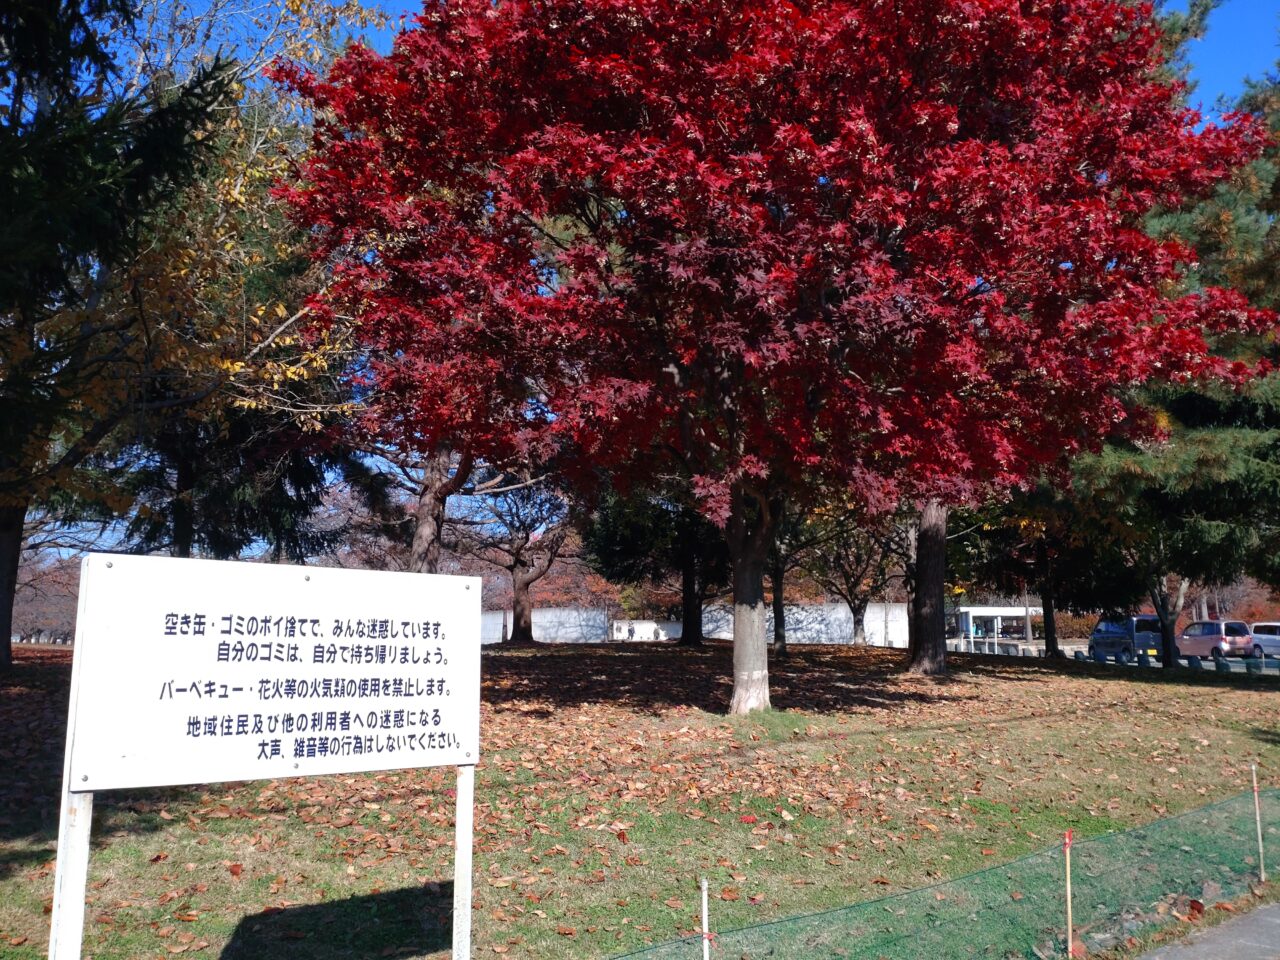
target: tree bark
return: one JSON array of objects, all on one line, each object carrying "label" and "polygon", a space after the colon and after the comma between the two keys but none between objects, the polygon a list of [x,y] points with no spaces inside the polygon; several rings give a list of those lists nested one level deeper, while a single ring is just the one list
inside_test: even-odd
[{"label": "tree bark", "polygon": [[173,504],[173,525],[172,556],[182,558],[190,558],[192,554],[195,527],[193,495],[196,480],[195,473],[195,466],[184,450],[179,453],[176,467],[175,494]]},{"label": "tree bark", "polygon": [[922,506],[917,536],[914,602],[916,635],[913,639],[910,660],[910,672],[930,677],[946,673],[945,618],[944,611],[947,507],[938,500],[929,500]]},{"label": "tree bark", "polygon": [[1056,629],[1056,598],[1052,562],[1045,543],[1042,538],[1037,545],[1037,561],[1040,577],[1039,587],[1044,625],[1045,645],[1046,657],[1061,657],[1062,653],[1058,640]]},{"label": "tree bark", "polygon": [[732,570],[734,667],[734,687],[729,713],[737,715],[770,708],[767,647],[765,633],[764,570],[774,531],[770,506],[763,498],[754,497],[738,486],[733,490],[727,534],[727,542]]},{"label": "tree bark", "polygon": [[472,458],[464,453],[453,470],[453,452],[445,448],[429,456],[422,464],[423,477],[414,514],[415,523],[408,568],[411,572],[438,573],[441,559],[442,539],[448,498],[460,489],[469,477],[473,464]]},{"label": "tree bark", "polygon": [[518,555],[509,569],[512,579],[513,601],[513,619],[509,645],[520,646],[535,646],[532,630],[533,603],[531,597],[531,586],[547,574],[557,555],[554,551],[545,554],[535,554],[532,559],[525,555]]},{"label": "tree bark", "polygon": [[1062,657],[1062,652],[1058,640],[1056,629],[1056,603],[1052,581],[1046,578],[1041,587],[1041,597],[1044,623],[1045,651],[1047,657]]},{"label": "tree bark", "polygon": [[772,595],[773,629],[773,651],[777,656],[784,657],[788,655],[786,632],[784,586],[785,571],[781,556],[775,549],[770,570],[770,579]]},{"label": "tree bark", "polygon": [[1162,667],[1172,669],[1181,666],[1174,654],[1176,643],[1176,624],[1184,603],[1188,585],[1185,580],[1180,580],[1176,595],[1171,597],[1168,590],[1167,576],[1157,578],[1151,583],[1150,595],[1161,626],[1162,642]]},{"label": "tree bark", "polygon": [[12,643],[13,609],[16,596],[17,577],[24,543],[24,524],[28,506],[26,502],[0,506],[0,676],[12,671]]},{"label": "tree bark", "polygon": [[699,575],[697,552],[687,538],[683,540],[681,556],[681,581],[682,595],[681,606],[682,624],[679,644],[683,646],[699,646],[703,644],[702,621],[702,593]]},{"label": "tree bark", "polygon": [[530,588],[536,577],[530,577],[528,570],[519,567],[512,570],[513,599],[512,604],[513,614],[512,627],[508,645],[517,646],[532,646],[534,642],[532,631],[532,604]]},{"label": "tree bark", "polygon": [[[907,524],[905,540],[905,553],[903,575],[903,584],[907,600],[907,647],[909,651],[915,651],[920,633],[918,618],[918,566],[919,516]],[[883,645],[889,646],[886,621],[886,634]],[[889,602],[886,593],[885,602]]]},{"label": "tree bark", "polygon": [[856,605],[850,604],[851,611],[854,623],[853,640],[853,645],[865,646],[867,642],[865,623],[869,601],[862,601]]}]

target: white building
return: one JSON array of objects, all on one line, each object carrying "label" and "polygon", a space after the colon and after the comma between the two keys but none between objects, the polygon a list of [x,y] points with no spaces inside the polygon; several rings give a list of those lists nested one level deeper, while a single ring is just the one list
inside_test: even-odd
[{"label": "white building", "polygon": [[948,639],[966,641],[980,640],[993,641],[1002,639],[1016,642],[1026,640],[1026,618],[1041,616],[1043,611],[1040,606],[961,606],[948,615],[947,632]]}]

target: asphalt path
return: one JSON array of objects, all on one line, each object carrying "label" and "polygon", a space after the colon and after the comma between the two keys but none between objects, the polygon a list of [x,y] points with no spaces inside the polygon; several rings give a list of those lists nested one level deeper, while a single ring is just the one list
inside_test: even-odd
[{"label": "asphalt path", "polygon": [[[1243,674],[1248,672],[1247,662],[1245,658],[1229,657],[1225,662],[1232,674]],[[1263,674],[1280,676],[1280,658],[1268,656],[1264,658]],[[1160,669],[1160,662],[1153,658],[1149,668],[1140,668],[1136,661],[1125,666],[1109,662],[1108,666],[1118,666],[1122,669]],[[1217,667],[1214,661],[1208,658],[1202,658],[1202,671],[1210,673],[1216,672]],[[1187,667],[1187,659],[1182,657],[1182,665]]]},{"label": "asphalt path", "polygon": [[1215,927],[1195,932],[1179,944],[1162,947],[1142,955],[1138,960],[1280,960],[1280,904],[1272,904],[1257,909]]}]

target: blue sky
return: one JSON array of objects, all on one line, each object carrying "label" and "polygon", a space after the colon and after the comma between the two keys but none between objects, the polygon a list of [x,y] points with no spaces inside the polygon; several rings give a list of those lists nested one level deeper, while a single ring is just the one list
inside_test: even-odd
[{"label": "blue sky", "polygon": [[[1209,113],[1221,96],[1233,100],[1242,90],[1245,76],[1259,78],[1273,70],[1280,53],[1280,0],[1225,0],[1211,15],[1206,36],[1190,45],[1188,52],[1192,67],[1191,79],[1197,84],[1191,101]],[[1170,3],[1171,8],[1186,7],[1185,2]]]}]

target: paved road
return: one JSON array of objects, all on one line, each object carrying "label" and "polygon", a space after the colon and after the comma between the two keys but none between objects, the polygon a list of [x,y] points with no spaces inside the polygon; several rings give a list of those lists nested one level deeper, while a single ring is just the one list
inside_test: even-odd
[{"label": "paved road", "polygon": [[[1280,659],[1268,655],[1264,660],[1263,676],[1280,676]],[[1226,661],[1232,673],[1243,674],[1247,672],[1246,661],[1242,658],[1230,657]],[[1216,669],[1215,663],[1210,658],[1204,658],[1202,662],[1202,670],[1207,673],[1213,674]],[[1159,668],[1159,661],[1152,661],[1152,668]],[[1128,669],[1137,669],[1136,664],[1130,664]],[[1184,668],[1187,662],[1183,659]]]},{"label": "paved road", "polygon": [[1163,947],[1142,955],[1138,960],[1280,960],[1280,904],[1271,904],[1212,928],[1196,932],[1179,944]]}]

